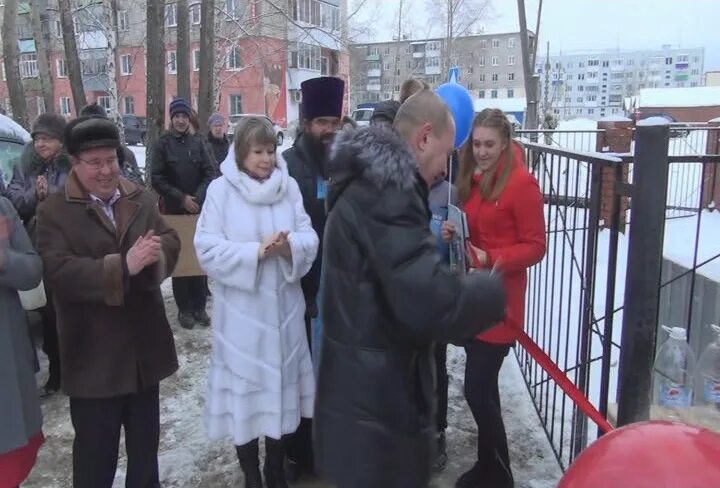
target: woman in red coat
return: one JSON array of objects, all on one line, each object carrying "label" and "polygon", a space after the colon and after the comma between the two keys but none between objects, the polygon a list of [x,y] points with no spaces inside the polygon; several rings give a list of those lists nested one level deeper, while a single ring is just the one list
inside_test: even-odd
[{"label": "woman in red coat", "polygon": [[[467,216],[470,242],[477,257],[476,265],[501,272],[508,302],[505,322],[478,336],[472,344],[466,347],[465,395],[478,427],[478,462],[458,479],[456,488],[492,487],[497,488],[513,487],[513,482],[498,390],[498,376],[503,361],[516,339],[516,330],[523,328],[527,269],[542,260],[546,249],[543,199],[537,181],[526,168],[523,149],[511,136],[511,124],[501,110],[487,109],[476,115],[471,138],[462,150],[459,176],[456,182],[459,197]],[[446,222],[443,234],[448,240],[453,232],[452,226]]]}]

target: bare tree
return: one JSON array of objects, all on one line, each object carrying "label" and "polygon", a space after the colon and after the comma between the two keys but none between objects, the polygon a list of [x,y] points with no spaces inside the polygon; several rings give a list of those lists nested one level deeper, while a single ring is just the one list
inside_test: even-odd
[{"label": "bare tree", "polygon": [[78,54],[73,21],[73,12],[71,0],[59,0],[59,8],[60,12],[66,63],[76,114],[79,114],[81,108],[87,104],[83,83],[81,66]]},{"label": "bare tree", "polygon": [[215,58],[215,8],[212,2],[202,2],[201,7],[200,50],[200,63],[199,68],[200,72],[198,102],[198,117],[200,124],[200,132],[204,134],[207,130],[207,121],[214,109],[214,105],[215,99],[213,91],[213,81],[211,78],[214,72]]},{"label": "bare tree", "polygon": [[124,144],[124,139],[123,120],[119,109],[120,105],[120,101],[118,85],[118,62],[119,58],[118,51],[118,9],[117,0],[105,0],[104,5],[105,17],[109,20],[109,24],[105,24],[103,31],[107,41],[107,56],[108,94],[110,95],[113,109],[109,115],[112,117],[120,130],[121,140]]},{"label": "bare tree", "polygon": [[[165,70],[166,66],[165,59],[164,26],[165,21],[164,8],[164,2],[156,1],[147,1],[147,31],[146,39],[147,65],[147,86],[146,111],[148,124],[147,131],[147,146],[153,144],[163,132],[165,123]],[[150,174],[152,167],[146,167],[146,174]],[[151,166],[153,161],[148,160]]]},{"label": "bare tree", "polygon": [[19,65],[18,61],[20,56],[17,39],[17,26],[18,4],[18,0],[6,0],[3,20],[4,64],[11,107],[14,120],[24,127],[29,128],[29,123],[27,113],[27,106],[19,70]]},{"label": "bare tree", "polygon": [[36,48],[39,72],[39,79],[41,90],[43,97],[46,112],[55,112],[55,106],[53,94],[53,82],[49,57],[49,30],[47,24],[46,10],[39,4],[43,3],[36,0],[31,2],[30,12],[34,39]]},{"label": "bare tree", "polygon": [[534,74],[534,47],[530,45],[530,36],[527,27],[525,4],[525,0],[517,0],[519,17],[521,47],[522,51],[523,63],[524,80],[526,91],[527,107],[526,111],[525,124],[525,129],[536,129],[538,125],[538,99],[539,77]]},{"label": "bare tree", "polygon": [[190,77],[190,71],[189,58],[190,54],[189,27],[189,12],[187,0],[178,0],[176,4],[177,12],[177,24],[176,31],[177,37],[176,56],[177,62],[177,95],[182,98],[190,102],[191,100]]},{"label": "bare tree", "polygon": [[447,67],[452,66],[454,53],[453,47],[454,41],[458,38],[476,33],[482,21],[487,20],[492,11],[490,0],[426,0],[426,6],[433,24],[439,24],[444,28],[443,37],[445,38],[444,57]]}]

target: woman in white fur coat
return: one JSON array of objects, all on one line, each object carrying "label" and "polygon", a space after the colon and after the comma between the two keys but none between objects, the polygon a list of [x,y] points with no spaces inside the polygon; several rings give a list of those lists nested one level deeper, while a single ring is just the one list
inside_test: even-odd
[{"label": "woman in white fur coat", "polygon": [[206,431],[211,439],[231,438],[234,442],[247,487],[262,487],[258,456],[258,438],[265,435],[266,459],[263,470],[268,488],[287,488],[283,470],[282,436],[293,433],[303,417],[312,417],[315,388],[313,370],[304,325],[305,303],[299,280],[309,271],[317,253],[318,238],[305,211],[298,185],[288,174],[286,163],[276,152],[276,136],[271,125],[261,118],[246,118],[237,124],[232,148],[221,166],[222,176],[210,184],[197,227],[194,243],[199,263],[213,282],[213,347],[205,414]]}]

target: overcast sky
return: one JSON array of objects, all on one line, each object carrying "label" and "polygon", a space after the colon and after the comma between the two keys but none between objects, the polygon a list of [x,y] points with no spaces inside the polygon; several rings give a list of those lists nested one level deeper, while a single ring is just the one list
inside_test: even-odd
[{"label": "overcast sky", "polygon": [[[659,48],[664,44],[688,48],[705,47],[705,70],[720,70],[720,0],[544,0],[540,30],[541,52],[543,57],[549,40],[551,54],[583,50],[624,49],[648,49]],[[400,0],[369,0],[376,2],[373,7],[362,10],[363,18],[373,18],[376,32],[375,40],[389,40],[397,30],[397,11]],[[493,17],[482,26],[486,33],[518,31],[517,0],[492,0]],[[414,38],[427,35],[429,17],[426,7],[426,0],[404,0],[409,7],[403,9],[412,15],[409,28]],[[526,0],[528,27],[534,30],[539,0]]]}]

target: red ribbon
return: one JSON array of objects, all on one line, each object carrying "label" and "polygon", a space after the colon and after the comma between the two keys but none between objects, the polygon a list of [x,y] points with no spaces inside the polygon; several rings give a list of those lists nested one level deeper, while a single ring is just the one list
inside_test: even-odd
[{"label": "red ribbon", "polygon": [[573,401],[605,434],[615,429],[613,427],[564,373],[552,360],[522,329],[517,332],[517,339],[520,344],[537,362]]}]

